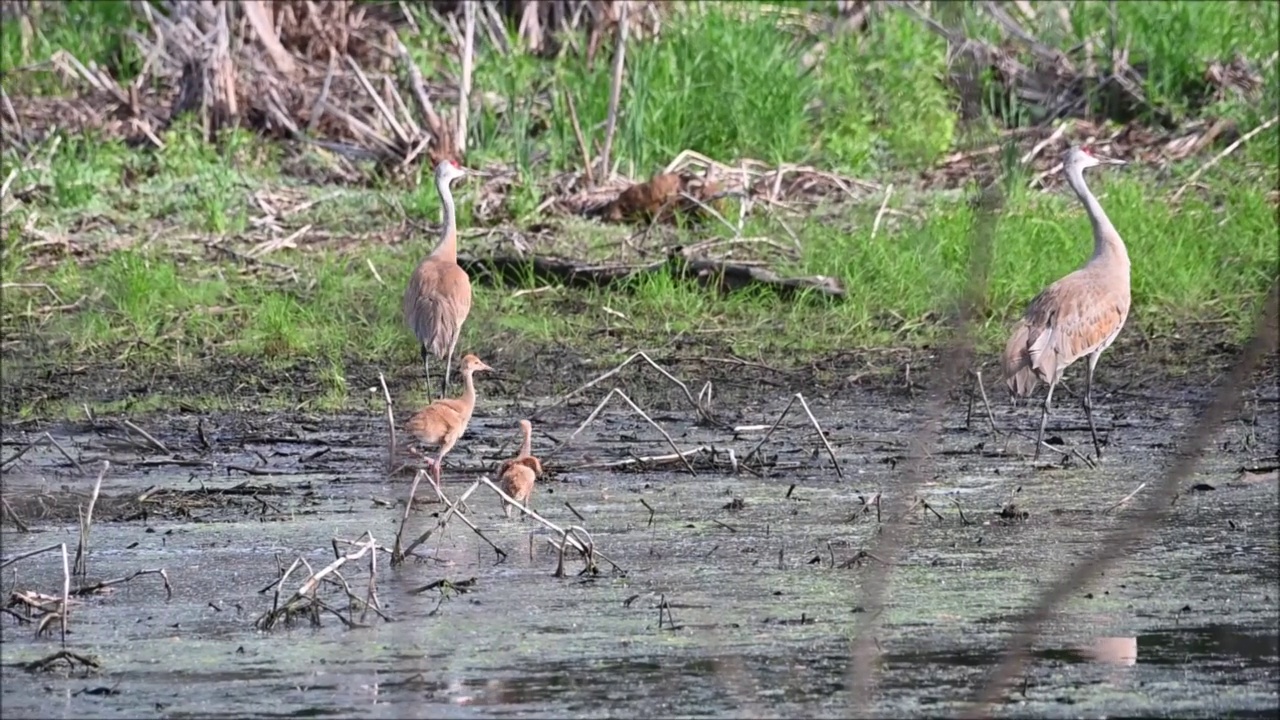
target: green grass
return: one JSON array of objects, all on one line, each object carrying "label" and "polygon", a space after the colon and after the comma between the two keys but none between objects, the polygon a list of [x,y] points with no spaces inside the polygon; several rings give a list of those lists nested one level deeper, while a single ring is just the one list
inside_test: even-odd
[{"label": "green grass", "polygon": [[[631,47],[615,149],[625,171],[647,175],[687,148],[727,161],[746,156],[772,162],[806,162],[898,185],[879,233],[870,232],[882,198],[824,206],[785,219],[801,240],[800,258],[772,263],[785,273],[834,275],[846,284],[847,302],[781,301],[764,291],[721,297],[666,275],[644,277],[623,292],[478,288],[460,349],[514,357],[526,349],[562,345],[607,359],[641,348],[705,346],[774,362],[807,361],[835,351],[882,346],[918,346],[936,340],[944,301],[965,281],[974,217],[964,194],[917,188],[912,175],[969,141],[946,84],[946,45],[903,13],[879,17],[869,31],[830,37],[821,63],[806,72],[800,59],[814,44],[797,32],[779,30],[769,13],[745,6],[729,14],[712,3],[713,11],[669,20],[661,39]],[[305,360],[316,407],[340,407],[356,393],[347,374],[353,361],[391,368],[417,366],[417,351],[399,315],[406,275],[436,241],[405,223],[438,222],[440,204],[429,181],[406,186],[379,179],[362,188],[324,186],[285,171],[285,149],[236,131],[205,144],[193,123],[182,120],[164,134],[164,150],[126,148],[122,143],[59,134],[30,154],[5,145],[0,177],[20,169],[11,187],[29,192],[5,217],[0,269],[6,282],[48,284],[60,301],[41,288],[7,289],[1,303],[6,357],[37,367],[101,361],[135,369],[165,365],[197,371],[210,357],[241,358],[284,369]],[[1274,126],[1213,168],[1175,205],[1170,196],[1208,157],[1191,158],[1160,172],[1140,166],[1098,169],[1087,176],[1128,244],[1133,262],[1133,331],[1151,339],[1209,332],[1238,343],[1250,330],[1257,301],[1277,275],[1276,208],[1268,193],[1276,187],[1280,136]],[[474,82],[483,107],[472,115],[470,164],[514,164],[520,179],[505,208],[517,226],[550,220],[535,213],[548,172],[581,164],[564,99],[571,92],[585,131],[600,141],[609,92],[608,52],[590,70],[576,57],[542,60],[517,53],[506,61],[481,55]],[[1277,63],[1268,68],[1264,101],[1198,107],[1189,94],[1207,61],[1235,50],[1262,61],[1277,27],[1275,4],[1217,3],[1212,13],[1195,3],[1120,3],[1117,30],[1132,41],[1131,61],[1151,63],[1148,93],[1179,112],[1234,117],[1244,131],[1275,112]],[[1022,176],[1015,178],[995,235],[995,257],[979,330],[984,353],[996,349],[1011,320],[1044,285],[1078,266],[1092,251],[1088,221],[1069,190],[1031,191]],[[38,62],[63,46],[125,78],[137,61],[113,33],[118,5],[50,6],[24,52],[14,23],[2,29],[4,68]],[[217,244],[243,254],[268,237],[257,225],[262,203],[312,206],[284,221],[284,234],[310,224],[298,247],[264,257],[293,271],[233,258],[210,248]],[[557,228],[542,250],[602,259],[632,230],[583,220],[550,218]],[[1104,3],[1073,5],[1074,27],[1061,43],[1111,29]],[[725,232],[715,221],[701,229],[681,228],[644,241],[654,246],[696,243]],[[409,41],[429,75],[456,63],[436,52],[437,30]],[[743,234],[790,243],[785,231],[769,214],[755,212]],[[473,228],[474,185],[457,188],[462,228]],[[40,74],[21,75],[7,92],[50,92]],[[56,254],[60,238],[70,238],[88,260]],[[968,27],[981,19],[965,11],[953,20]],[[43,309],[80,300],[70,311]]]}]

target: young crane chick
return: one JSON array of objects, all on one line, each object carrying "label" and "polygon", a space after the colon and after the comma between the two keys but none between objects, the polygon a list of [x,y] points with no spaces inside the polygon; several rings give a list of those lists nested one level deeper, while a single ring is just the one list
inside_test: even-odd
[{"label": "young crane chick", "polygon": [[[523,419],[518,422],[523,434],[523,441],[515,458],[506,460],[498,467],[498,477],[502,489],[516,501],[527,507],[536,479],[541,476],[543,471],[540,461],[531,454],[531,422]],[[512,506],[503,499],[503,512],[510,519]]]},{"label": "young crane chick", "polygon": [[436,400],[410,418],[406,424],[406,429],[426,446],[438,448],[438,453],[433,463],[434,478],[437,485],[440,481],[442,460],[464,433],[474,410],[476,398],[473,376],[475,372],[493,370],[473,354],[468,354],[462,359],[461,368],[465,389],[461,398]]}]

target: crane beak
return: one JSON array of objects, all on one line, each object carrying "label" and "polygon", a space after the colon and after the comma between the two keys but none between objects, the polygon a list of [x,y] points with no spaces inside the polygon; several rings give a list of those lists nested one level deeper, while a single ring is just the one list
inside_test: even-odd
[{"label": "crane beak", "polygon": [[1099,160],[1104,163],[1114,165],[1123,166],[1129,163],[1126,161],[1114,158],[1098,156],[1094,156]]}]

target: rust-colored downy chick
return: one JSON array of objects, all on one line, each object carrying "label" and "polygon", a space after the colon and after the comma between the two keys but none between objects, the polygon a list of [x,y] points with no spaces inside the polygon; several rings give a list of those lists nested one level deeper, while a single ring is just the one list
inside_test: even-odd
[{"label": "rust-colored downy chick", "polygon": [[[523,442],[516,456],[503,462],[498,469],[499,484],[505,492],[518,502],[527,507],[537,478],[541,476],[543,471],[540,461],[531,454],[531,422],[523,419],[518,422],[523,434]],[[511,517],[511,505],[503,499],[503,511],[507,518]]]},{"label": "rust-colored downy chick", "polygon": [[464,394],[459,398],[437,400],[421,410],[407,421],[405,428],[425,446],[438,448],[437,456],[433,462],[434,479],[438,486],[441,474],[441,465],[443,458],[454,446],[464,433],[473,413],[476,397],[473,374],[480,371],[491,371],[491,367],[472,354],[467,354],[461,361],[461,372],[464,382]]}]

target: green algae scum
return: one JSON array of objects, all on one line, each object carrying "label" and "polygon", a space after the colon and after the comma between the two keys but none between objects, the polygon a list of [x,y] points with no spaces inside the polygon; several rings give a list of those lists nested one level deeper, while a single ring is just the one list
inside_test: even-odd
[{"label": "green algae scum", "polygon": [[[873,500],[893,493],[916,405],[897,388],[845,392],[839,402],[809,401],[841,465],[842,480],[806,418],[787,417],[751,460],[746,460],[786,402],[761,396],[735,410],[734,427],[712,427],[675,408],[657,418],[698,475],[669,458],[672,450],[652,426],[627,413],[608,411],[548,460],[532,505],[551,524],[582,527],[597,550],[624,570],[596,558],[594,572],[571,550],[558,578],[557,534],[536,521],[503,518],[499,497],[481,485],[459,508],[505,557],[455,517],[401,564],[379,549],[373,581],[380,611],[368,611],[369,555],[343,565],[314,595],[330,609],[304,612],[262,631],[260,620],[319,571],[367,534],[390,549],[402,515],[411,475],[386,476],[385,419],[342,415],[317,424],[264,415],[158,416],[134,423],[157,442],[103,421],[30,426],[6,432],[6,444],[27,444],[47,432],[81,467],[46,440],[5,468],[5,558],[65,542],[72,552],[101,459],[112,461],[96,499],[86,577],[75,577],[65,649],[98,665],[86,668],[76,658],[28,668],[63,648],[56,619],[40,634],[39,594],[58,600],[64,576],[58,551],[6,566],[3,705],[7,717],[275,717],[847,717],[850,644],[865,610],[857,602],[879,559],[864,552],[882,525]],[[1074,595],[1035,642],[1029,664],[994,711],[1008,717],[1259,717],[1273,715],[1277,701],[1277,511],[1275,386],[1245,393],[1254,414],[1224,427],[1164,523],[1121,565]],[[1166,440],[1194,419],[1203,396],[1145,391],[1140,397],[1108,393],[1110,453],[1096,470],[1069,460],[1032,465],[1026,440],[992,435],[983,422],[966,429],[962,402],[948,407],[932,475],[905,517],[911,539],[900,554],[875,641],[880,686],[871,708],[880,717],[955,715],[973,697],[1006,645],[1015,618],[1042,589],[1132,517],[1129,495],[1167,468]],[[475,419],[467,446],[446,464],[443,491],[452,500],[509,454],[518,408],[506,405]],[[533,452],[545,455],[581,423],[597,400],[558,406],[537,423]],[[412,537],[436,525],[447,509],[421,490],[405,532]],[[1050,442],[1087,439],[1081,410],[1050,426]],[[996,406],[996,423],[1032,426],[1035,412]],[[147,569],[163,569],[167,576],[143,575],[96,593],[74,590]],[[276,593],[276,580],[299,557],[308,563]]]}]

